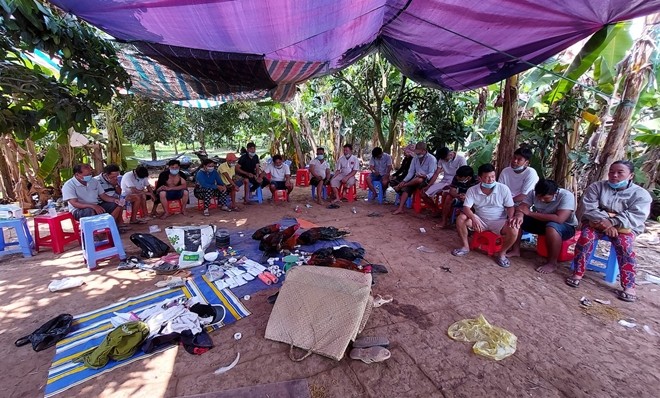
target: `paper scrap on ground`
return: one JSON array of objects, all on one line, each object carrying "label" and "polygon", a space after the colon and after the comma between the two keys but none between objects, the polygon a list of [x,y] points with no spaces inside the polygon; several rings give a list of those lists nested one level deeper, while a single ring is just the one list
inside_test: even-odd
[{"label": "paper scrap on ground", "polygon": [[435,253],[435,250],[429,248],[425,246],[420,246],[416,248],[418,250],[425,253]]},{"label": "paper scrap on ground", "polygon": [[637,324],[630,322],[629,322],[625,320],[619,320],[618,323],[623,326],[627,328],[633,328],[637,326]]},{"label": "paper scrap on ground", "polygon": [[448,334],[450,338],[460,341],[475,342],[473,350],[476,354],[497,360],[501,360],[511,355],[516,351],[517,343],[517,337],[512,333],[502,328],[490,325],[481,313],[477,319],[465,319],[457,322],[451,325],[448,330]]},{"label": "paper scrap on ground", "polygon": [[74,277],[66,277],[60,280],[52,280],[48,286],[49,291],[54,292],[69,289],[80,286],[85,283],[82,279]]},{"label": "paper scrap on ground", "polygon": [[214,374],[221,374],[226,372],[230,370],[234,367],[236,366],[239,361],[240,357],[240,353],[237,353],[237,355],[234,361],[229,365],[225,367],[221,367],[214,372]]}]

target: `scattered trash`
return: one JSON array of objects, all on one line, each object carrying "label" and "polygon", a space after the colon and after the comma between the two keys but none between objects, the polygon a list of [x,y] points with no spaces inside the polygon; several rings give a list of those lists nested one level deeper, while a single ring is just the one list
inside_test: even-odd
[{"label": "scattered trash", "polygon": [[419,228],[420,232],[422,233],[426,233],[426,232],[425,228],[421,227],[423,228]]},{"label": "scattered trash", "polygon": [[149,233],[154,233],[161,232],[161,230],[158,225],[152,225],[150,226],[149,227]]},{"label": "scattered trash", "polygon": [[48,291],[54,292],[74,288],[82,285],[84,282],[82,279],[74,277],[66,277],[60,280],[52,280],[48,286]]},{"label": "scattered trash", "polygon": [[239,233],[239,237],[244,237],[244,233],[240,232],[242,233]]},{"label": "scattered trash", "polygon": [[650,335],[654,336],[658,336],[658,334],[652,330],[650,326],[646,325],[644,325],[642,329]]},{"label": "scattered trash", "polygon": [[637,326],[637,324],[635,323],[629,322],[625,320],[619,320],[618,323],[619,324],[627,328],[633,328]]},{"label": "scattered trash", "polygon": [[354,215],[355,213],[356,215],[357,211],[356,207],[352,207],[351,211]]},{"label": "scattered trash", "polygon": [[420,246],[416,248],[418,250],[425,253],[435,253],[435,250],[428,248],[425,246]]},{"label": "scattered trash", "polygon": [[648,273],[646,273],[645,279],[650,282],[656,284],[660,284],[660,277],[657,277]]},{"label": "scattered trash", "polygon": [[312,205],[308,204],[306,204],[305,207],[308,208],[312,208]]},{"label": "scattered trash", "polygon": [[367,214],[367,217],[382,217],[382,214],[380,213],[374,212]]},{"label": "scattered trash", "polygon": [[236,340],[240,340],[242,338],[242,334],[240,333],[235,333],[233,337]]},{"label": "scattered trash", "polygon": [[580,300],[580,304],[586,307],[590,307],[592,304],[591,300],[590,300],[586,297],[583,296]]},{"label": "scattered trash", "polygon": [[501,360],[511,355],[516,351],[517,343],[517,337],[512,333],[502,328],[490,325],[483,315],[479,315],[477,319],[465,319],[457,322],[451,325],[448,330],[449,337],[458,341],[476,342],[473,346],[473,350],[476,354],[497,360]]},{"label": "scattered trash", "polygon": [[610,305],[612,301],[608,300],[594,299],[594,301],[604,305]]},{"label": "scattered trash", "polygon": [[243,300],[248,301],[250,300],[251,296],[249,295],[245,295],[244,297],[243,295]]},{"label": "scattered trash", "polygon": [[451,273],[451,268],[442,266],[441,268],[443,271]]},{"label": "scattered trash", "polygon": [[204,254],[204,259],[207,261],[212,262],[216,260],[218,258],[219,254],[217,251],[212,251],[214,252],[211,252]]},{"label": "scattered trash", "polygon": [[214,373],[215,374],[221,374],[226,372],[230,370],[236,366],[239,361],[240,357],[240,353],[237,353],[237,355],[234,361],[229,365],[225,367],[221,367],[217,369]]},{"label": "scattered trash", "polygon": [[389,295],[382,296],[377,294],[374,298],[373,305],[374,308],[377,308],[385,304],[389,303],[393,301],[393,296]]},{"label": "scattered trash", "polygon": [[300,213],[301,211],[300,207],[298,206],[296,206],[294,210],[296,213]]}]

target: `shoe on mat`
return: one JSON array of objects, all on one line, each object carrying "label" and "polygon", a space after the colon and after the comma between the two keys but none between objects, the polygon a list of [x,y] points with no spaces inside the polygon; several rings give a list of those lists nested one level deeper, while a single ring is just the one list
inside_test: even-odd
[{"label": "shoe on mat", "polygon": [[383,362],[391,357],[391,353],[388,349],[378,346],[373,347],[365,348],[354,348],[350,351],[349,356],[352,359],[356,360],[360,360],[365,363],[370,364],[370,363]]},{"label": "shoe on mat", "polygon": [[379,336],[362,336],[364,337],[359,337],[353,342],[352,347],[355,348],[361,348],[378,347],[378,346],[386,348],[389,346],[389,341],[387,337]]}]

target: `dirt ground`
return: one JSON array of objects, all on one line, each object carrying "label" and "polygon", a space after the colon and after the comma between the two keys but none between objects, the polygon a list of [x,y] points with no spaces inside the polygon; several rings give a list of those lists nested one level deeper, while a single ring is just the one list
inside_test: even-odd
[{"label": "dirt ground", "polygon": [[[459,243],[455,230],[432,230],[435,220],[427,214],[390,215],[394,206],[365,203],[362,199],[334,210],[315,205],[308,209],[309,188],[296,188],[291,203],[251,205],[236,213],[212,212],[211,218],[203,218],[196,209],[188,209],[194,217],[175,216],[167,220],[150,222],[164,227],[176,224],[212,223],[237,230],[254,229],[288,216],[301,217],[318,224],[350,229],[350,238],[366,247],[369,261],[385,264],[391,272],[378,278],[372,293],[394,295],[395,301],[374,310],[363,334],[387,336],[391,342],[392,358],[384,363],[369,365],[348,359],[337,362],[314,354],[300,363],[288,359],[289,347],[263,338],[271,307],[264,299],[274,291],[262,291],[244,303],[253,315],[211,334],[216,347],[202,356],[193,356],[178,347],[100,376],[58,395],[62,397],[177,397],[296,379],[307,379],[312,397],[478,397],[482,396],[597,397],[657,397],[660,390],[660,296],[657,284],[640,284],[637,291],[642,301],[632,304],[618,301],[600,274],[589,272],[579,289],[570,288],[562,282],[569,273],[567,264],[554,274],[540,275],[534,269],[541,261],[532,250],[525,251],[522,258],[514,258],[509,269],[500,268],[486,255],[474,252],[463,258],[455,258],[448,253]],[[5,397],[42,397],[54,349],[37,353],[26,347],[16,348],[13,342],[61,312],[82,313],[155,289],[154,283],[163,278],[142,272],[116,271],[116,260],[90,273],[83,264],[81,251],[73,244],[61,256],[45,250],[29,260],[18,256],[0,260],[0,358],[0,387]],[[513,332],[519,340],[516,354],[500,362],[474,355],[470,344],[450,340],[446,330],[453,322],[483,314],[491,323]],[[643,281],[645,272],[660,276],[658,225],[638,239],[639,281]],[[67,276],[80,276],[86,284],[71,291],[52,293],[46,289],[49,281]],[[213,375],[213,370],[231,363],[238,351],[242,355],[237,367],[222,375]],[[611,305],[580,306],[581,296],[611,300]],[[124,246],[130,254],[139,254],[125,233]],[[629,330],[616,322],[624,318],[638,325]],[[416,249],[422,245],[435,251],[427,254]],[[243,333],[240,342],[231,337],[237,332]],[[383,217],[366,217],[371,212],[381,213]],[[148,224],[132,231],[147,231]],[[293,212],[297,204],[303,212]]]}]

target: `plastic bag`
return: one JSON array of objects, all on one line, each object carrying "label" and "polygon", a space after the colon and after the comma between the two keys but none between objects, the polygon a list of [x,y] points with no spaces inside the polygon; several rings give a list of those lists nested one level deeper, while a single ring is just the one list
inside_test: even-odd
[{"label": "plastic bag", "polygon": [[516,351],[517,343],[517,337],[512,333],[504,329],[490,325],[481,313],[477,319],[465,319],[457,322],[451,325],[448,330],[449,337],[457,341],[475,342],[473,350],[476,354],[497,360],[501,360],[511,355]]},{"label": "plastic bag", "polygon": [[204,253],[214,239],[215,227],[210,225],[203,225],[201,226],[177,226],[167,227],[165,230],[167,236],[170,243],[176,252],[180,254],[185,251],[192,252],[197,252],[201,246],[201,249]]},{"label": "plastic bag", "polygon": [[69,331],[73,320],[73,316],[69,314],[61,314],[50,320],[29,335],[21,338],[14,343],[18,347],[31,343],[34,351],[40,351],[49,348],[65,337]]},{"label": "plastic bag", "polygon": [[182,251],[180,254],[178,264],[179,269],[183,269],[195,267],[201,265],[204,261],[204,251],[200,245],[198,251]]}]

